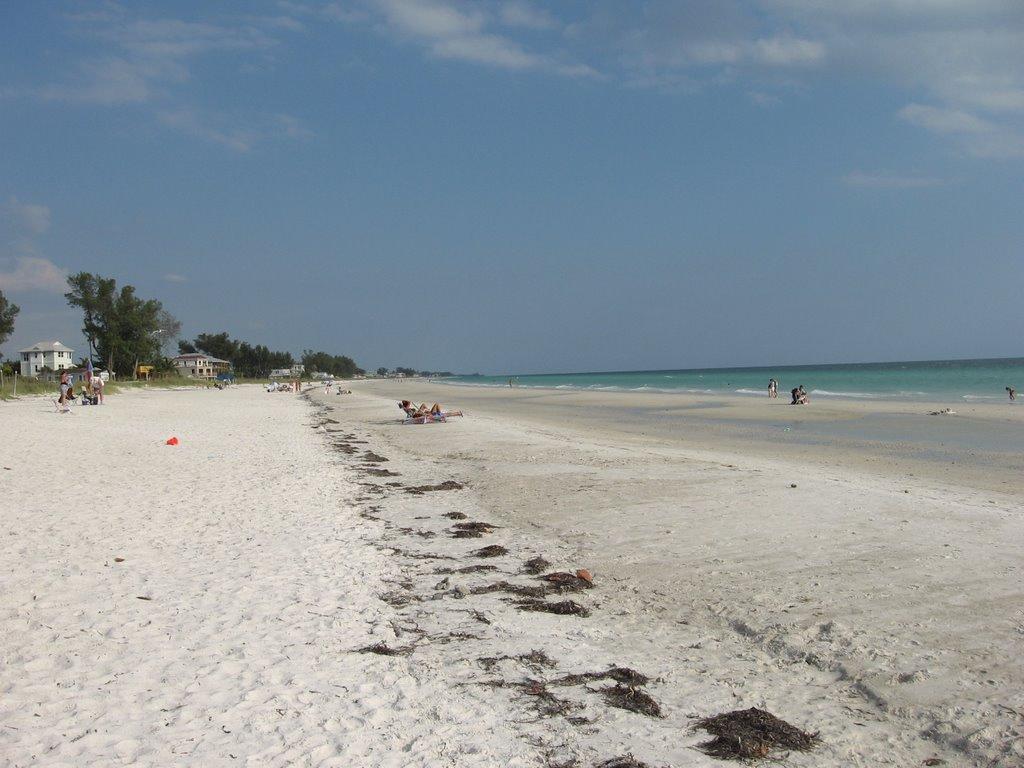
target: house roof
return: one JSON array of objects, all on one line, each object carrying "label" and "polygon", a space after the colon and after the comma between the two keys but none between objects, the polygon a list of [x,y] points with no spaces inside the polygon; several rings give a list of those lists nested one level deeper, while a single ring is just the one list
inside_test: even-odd
[{"label": "house roof", "polygon": [[43,352],[52,352],[56,351],[65,352],[73,352],[73,349],[65,345],[58,341],[40,341],[31,347],[25,349],[19,350],[20,353]]},{"label": "house roof", "polygon": [[203,353],[187,353],[185,354],[178,355],[171,359],[174,360],[186,360],[184,361],[203,359],[211,363],[217,363],[230,364],[229,361],[220,359]]}]

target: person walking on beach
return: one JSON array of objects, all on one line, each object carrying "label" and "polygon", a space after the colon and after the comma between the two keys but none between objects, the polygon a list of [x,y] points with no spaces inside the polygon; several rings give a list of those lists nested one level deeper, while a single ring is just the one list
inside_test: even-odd
[{"label": "person walking on beach", "polygon": [[777,398],[778,382],[773,377],[769,381],[768,390],[768,394],[769,398]]},{"label": "person walking on beach", "polygon": [[65,369],[61,374],[60,379],[60,395],[58,401],[58,407],[61,412],[69,412],[70,410],[68,403],[73,396],[69,375]]},{"label": "person walking on beach", "polygon": [[1010,401],[1014,401],[1016,393],[1013,387],[1008,386],[1005,388],[1008,393]]}]

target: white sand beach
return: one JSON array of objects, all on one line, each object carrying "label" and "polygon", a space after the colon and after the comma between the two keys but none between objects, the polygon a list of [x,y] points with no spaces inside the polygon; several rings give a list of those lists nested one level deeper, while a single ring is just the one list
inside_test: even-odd
[{"label": "white sand beach", "polygon": [[[774,454],[739,434],[750,426],[693,420],[683,401],[631,399],[480,390],[413,382],[353,383],[354,395],[297,397],[243,385],[224,391],[151,391],[109,397],[109,405],[58,417],[41,398],[0,405],[5,425],[34,439],[0,447],[0,477],[6,500],[0,560],[0,763],[7,765],[593,766],[627,752],[650,766],[722,766],[695,747],[709,737],[692,729],[696,718],[757,706],[821,737],[812,753],[789,753],[785,764],[799,766],[1016,765],[1024,761],[1024,620],[1021,581],[1024,500],[1007,457],[989,455],[945,473],[912,444],[873,444],[892,461],[872,461],[870,439],[783,446]],[[538,555],[550,561],[547,571],[592,571],[595,587],[546,599],[575,601],[589,617],[520,611],[525,591],[543,584],[522,565]],[[464,408],[468,416],[442,424],[402,426],[394,398],[401,396]],[[645,674],[650,682],[631,681],[658,711],[630,712],[616,706],[614,666]],[[454,538],[457,523],[492,523],[479,538]],[[357,652],[380,642],[399,656]],[[473,553],[491,544],[508,550],[492,558]],[[862,404],[828,406],[853,418]]]}]

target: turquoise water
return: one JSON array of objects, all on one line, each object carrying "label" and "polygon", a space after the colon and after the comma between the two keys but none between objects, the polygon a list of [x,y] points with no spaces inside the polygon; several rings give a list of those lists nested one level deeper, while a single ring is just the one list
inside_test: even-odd
[{"label": "turquoise water", "polygon": [[[1008,401],[1005,387],[1024,388],[1024,358],[1001,359],[763,367],[561,374],[537,374],[514,376],[515,386],[574,390],[653,391],[766,396],[768,380],[773,377],[779,381],[779,397],[789,399],[789,389],[802,385],[814,397],[901,399],[944,402],[987,401]],[[510,374],[499,376],[458,376],[450,379],[453,383],[483,386],[507,386]],[[1018,402],[1024,403],[1024,394]]]}]

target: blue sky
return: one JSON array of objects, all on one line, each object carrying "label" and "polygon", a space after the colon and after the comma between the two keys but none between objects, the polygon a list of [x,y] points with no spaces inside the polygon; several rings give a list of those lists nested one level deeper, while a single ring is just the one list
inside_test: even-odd
[{"label": "blue sky", "polygon": [[1016,0],[706,0],[531,3],[524,0],[364,0],[267,2],[5,3],[0,18],[0,289],[23,309],[4,354],[49,337],[82,349],[79,319],[62,298],[64,275],[86,269],[132,284],[183,320],[185,335],[219,331],[295,352],[308,347],[352,355],[360,364],[491,372],[606,370],[1023,355],[1024,216],[1024,4]]}]

